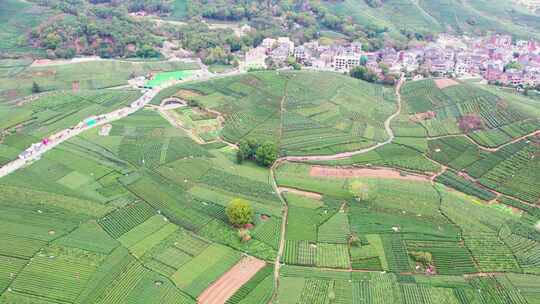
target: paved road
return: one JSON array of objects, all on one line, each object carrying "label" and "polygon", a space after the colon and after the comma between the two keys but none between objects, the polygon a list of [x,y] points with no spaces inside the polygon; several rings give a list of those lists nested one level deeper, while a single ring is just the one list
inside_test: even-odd
[{"label": "paved road", "polygon": [[[27,164],[40,158],[43,154],[64,142],[72,138],[89,129],[106,124],[125,117],[136,112],[145,106],[162,88],[156,88],[146,92],[138,99],[132,103],[129,107],[125,107],[106,114],[101,115],[94,117],[90,117],[84,120],[75,126],[58,132],[49,136],[47,144],[41,142],[33,144],[27,151],[24,158],[19,158],[7,164],[0,168],[0,178],[9,174],[17,170]],[[90,125],[84,123],[89,119],[93,119],[97,123]]]},{"label": "paved road", "polygon": [[[205,81],[214,78],[221,78],[236,75],[243,73],[238,71],[233,71],[221,74],[216,74],[209,72],[207,68],[203,68],[198,78],[168,83],[147,91],[138,99],[132,103],[129,107],[125,107],[106,114],[88,118],[82,121],[77,125],[59,132],[48,137],[48,144],[43,144],[42,142],[36,143],[28,148],[24,158],[18,158],[0,167],[0,178],[1,178],[21,168],[27,164],[39,159],[42,155],[60,144],[89,129],[106,124],[125,117],[136,112],[141,109],[146,105],[164,88],[175,85],[181,82],[192,81]],[[85,123],[89,119],[95,119],[96,123],[90,126]],[[200,63],[201,67],[206,67]]]}]

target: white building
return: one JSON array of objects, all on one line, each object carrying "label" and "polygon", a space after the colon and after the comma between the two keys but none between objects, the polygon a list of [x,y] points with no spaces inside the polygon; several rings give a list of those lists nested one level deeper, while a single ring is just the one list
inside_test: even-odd
[{"label": "white building", "polygon": [[360,54],[354,53],[340,53],[342,54],[335,55],[333,59],[333,66],[336,70],[341,71],[348,72],[353,68],[357,66],[360,66],[361,56]]},{"label": "white building", "polygon": [[267,51],[265,52],[270,52],[276,45],[277,42],[276,39],[270,38],[264,38],[260,46],[264,48]]},{"label": "white building", "polygon": [[289,39],[291,38],[287,37],[278,37],[277,41],[278,47],[288,48],[289,52],[291,55],[294,49],[294,42]]},{"label": "white building", "polygon": [[266,51],[265,47],[260,46],[260,47],[255,48],[251,49],[247,52],[246,51],[245,60],[245,69],[266,69],[267,67],[265,61],[266,57],[267,59]]}]

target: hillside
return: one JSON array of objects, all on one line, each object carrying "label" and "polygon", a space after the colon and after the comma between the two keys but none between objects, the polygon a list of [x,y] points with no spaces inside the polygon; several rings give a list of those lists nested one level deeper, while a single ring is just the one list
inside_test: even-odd
[{"label": "hillside", "polygon": [[[228,303],[268,303],[273,296],[280,303],[378,303],[537,303],[540,243],[538,234],[540,187],[539,136],[517,137],[503,146],[491,149],[465,137],[465,131],[434,139],[425,134],[431,130],[446,130],[409,119],[420,113],[437,112],[436,120],[447,116],[446,125],[457,124],[462,109],[490,109],[504,98],[508,104],[499,115],[514,121],[498,120],[502,127],[537,118],[536,101],[487,87],[456,83],[441,89],[433,79],[407,83],[402,88],[402,112],[391,124],[397,138],[348,158],[331,159],[334,152],[357,151],[389,138],[381,123],[394,112],[397,99],[394,89],[366,83],[337,73],[266,71],[182,83],[162,89],[152,101],[133,114],[94,128],[90,127],[0,180],[0,262],[0,302],[5,303],[130,303],[192,304],[210,299]],[[126,106],[141,95],[137,91],[93,89],[76,93],[53,92],[22,104],[6,104],[0,108],[0,127],[10,131],[0,145],[0,164],[8,162],[31,143],[73,125],[88,115],[105,113]],[[248,138],[277,143],[283,155],[303,155],[291,161],[282,158],[269,169],[248,161],[237,163],[237,147],[223,140],[234,142]],[[225,208],[235,199],[245,199],[255,211],[246,232],[231,225]],[[491,123],[492,111],[471,111]],[[311,154],[326,154],[329,160],[319,161]]]},{"label": "hillside", "polygon": [[32,52],[30,48],[25,48],[27,45],[25,37],[29,30],[30,29],[38,25],[52,15],[51,10],[43,7],[39,7],[30,3],[17,0],[6,0],[4,1],[0,1],[0,25],[3,29],[0,33],[0,53],[13,53]]},{"label": "hillside", "polygon": [[[13,56],[24,52],[42,56],[68,58],[78,55],[98,55],[102,57],[160,57],[158,50],[164,40],[179,39],[184,48],[197,53],[205,59],[212,48],[220,47],[213,55],[224,52],[228,55],[232,51],[255,45],[264,37],[286,35],[298,43],[321,37],[362,41],[367,49],[378,49],[389,43],[404,48],[409,41],[431,39],[434,34],[445,32],[484,34],[491,32],[509,33],[522,38],[539,38],[540,17],[519,5],[515,5],[503,0],[489,1],[477,0],[459,1],[455,0],[435,1],[427,0],[345,1],[301,1],[293,6],[284,1],[272,3],[252,1],[211,1],[207,3],[199,0],[179,1],[134,1],[118,2],[81,0],[73,2],[62,0],[39,2],[25,2],[21,0],[7,0],[1,2],[0,24],[5,25],[0,46],[6,54]],[[204,20],[212,22],[231,22],[238,26],[245,23],[257,30],[242,39],[234,36],[232,30],[221,27],[208,28]],[[191,21],[183,26],[165,23],[160,26],[154,20]],[[200,35],[208,35],[209,41],[199,40]],[[226,64],[233,60],[220,58]],[[132,14],[141,14],[145,16],[135,18]]]},{"label": "hillside", "polygon": [[[383,124],[384,120],[395,111],[395,98],[392,88],[371,84],[336,73],[326,72],[271,72],[259,72],[246,75],[172,88],[170,94],[178,97],[196,101],[204,107],[220,112],[225,119],[221,135],[229,142],[236,143],[244,139],[278,142],[282,155],[331,154],[359,149],[388,139]],[[176,94],[175,90],[182,90]]]},{"label": "hillside", "polygon": [[[522,41],[519,37],[540,38],[540,20],[534,8],[522,6],[530,1],[483,0],[0,0],[0,304],[540,304],[540,133],[539,48],[536,41]],[[465,36],[442,35],[434,40],[437,33],[483,34],[494,31],[513,35]]]},{"label": "hillside", "polygon": [[0,3],[0,22],[6,29],[0,37],[4,38],[0,46],[4,51],[3,56],[15,56],[21,53],[33,53],[42,57],[57,58],[71,58],[77,55],[98,55],[104,58],[117,57],[159,57],[159,53],[154,50],[163,40],[157,37],[152,24],[134,19],[129,16],[125,6],[96,5],[91,1],[58,1],[30,2],[19,0],[7,0]]},{"label": "hillside", "polygon": [[486,89],[472,85],[450,81],[451,85],[441,88],[437,85],[445,82],[440,80],[422,80],[408,83],[403,87],[402,94],[406,112],[409,120],[422,126],[427,136],[432,138],[450,135],[466,134],[481,145],[488,147],[497,147],[514,139],[531,133],[540,127],[540,111],[533,101],[513,94],[505,94],[501,91],[488,87]]},{"label": "hillside", "polygon": [[464,1],[452,0],[396,0],[374,1],[379,5],[368,5],[368,1],[361,1],[345,0],[343,1],[329,1],[325,4],[331,11],[341,15],[350,15],[357,22],[365,26],[388,28],[391,35],[395,37],[399,36],[401,32],[435,33],[445,31],[451,31],[459,33],[483,33],[487,31],[510,33],[520,37],[531,38],[539,38],[539,28],[540,16],[521,7],[504,0],[487,1],[481,0],[468,0]]}]

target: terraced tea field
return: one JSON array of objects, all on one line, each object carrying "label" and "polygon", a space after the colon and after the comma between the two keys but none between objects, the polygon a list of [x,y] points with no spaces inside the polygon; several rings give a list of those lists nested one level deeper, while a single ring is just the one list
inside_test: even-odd
[{"label": "terraced tea field", "polygon": [[[210,109],[221,113],[225,119],[221,137],[232,143],[251,138],[266,141],[277,141],[282,155],[312,155],[331,154],[359,149],[377,142],[383,142],[388,138],[383,125],[385,119],[395,111],[395,98],[392,89],[366,83],[334,73],[292,72],[275,73],[259,72],[245,75],[180,86],[176,90],[189,90],[197,93],[187,97]],[[170,95],[176,94],[171,90]]]},{"label": "terraced tea field", "polygon": [[406,108],[406,113],[411,121],[420,125],[425,129],[428,137],[437,137],[451,135],[466,134],[478,144],[487,147],[497,147],[515,139],[532,133],[540,127],[540,112],[537,106],[523,98],[489,89],[488,90],[469,84],[458,84],[440,89],[432,79],[409,82],[402,89],[403,98]]},{"label": "terraced tea field", "polygon": [[[41,158],[0,179],[0,303],[226,303],[230,304],[297,303],[345,304],[378,303],[530,303],[540,303],[539,166],[540,139],[535,135],[537,114],[533,101],[482,88],[459,84],[439,89],[432,80],[405,84],[397,95],[393,88],[374,85],[330,72],[257,72],[181,84],[162,90],[150,105],[129,116],[110,123],[106,135],[101,128],[92,128],[43,154]],[[23,104],[1,104],[0,126],[7,131],[0,147],[1,161],[13,160],[26,146],[89,115],[102,113],[128,104],[141,94],[130,90],[84,90],[78,93],[54,92]],[[280,156],[270,169],[251,161],[237,162],[237,143],[247,138],[276,143]],[[255,211],[252,220],[241,233],[228,220],[226,209],[231,199],[246,199]],[[488,128],[467,133],[459,128],[460,117],[474,112]],[[175,109],[160,108],[161,100],[173,96],[188,101],[188,106]],[[507,138],[487,144],[474,136],[499,129]],[[429,121],[409,119],[430,111],[438,113]],[[162,111],[174,112],[180,123],[172,125]],[[363,151],[344,158],[343,152]],[[520,126],[514,134],[508,126]],[[384,127],[387,120],[393,135]]]}]

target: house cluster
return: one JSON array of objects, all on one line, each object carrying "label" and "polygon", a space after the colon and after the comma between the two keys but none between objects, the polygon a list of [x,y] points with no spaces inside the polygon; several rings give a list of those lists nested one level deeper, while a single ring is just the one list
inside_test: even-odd
[{"label": "house cluster", "polygon": [[491,82],[516,86],[536,86],[540,84],[540,42],[523,40],[514,41],[510,35],[496,35],[474,38],[441,34],[436,41],[431,42],[404,50],[396,50],[392,48],[387,48],[374,52],[366,52],[362,50],[362,44],[358,42],[353,42],[346,45],[321,45],[316,40],[297,46],[287,37],[271,38],[265,38],[259,46],[248,51],[245,56],[245,65],[247,69],[263,69],[268,68],[269,61],[276,66],[284,65],[290,57],[294,57],[297,62],[307,67],[323,70],[332,70],[342,72],[348,72],[354,67],[363,65],[379,75],[383,74],[383,67],[389,74],[397,74],[403,71],[412,75],[431,73],[437,75],[445,75],[457,77],[475,77],[480,76]]},{"label": "house cluster", "polygon": [[424,64],[428,71],[443,74],[450,74],[457,77],[480,76],[490,82],[513,86],[527,86],[534,87],[540,85],[540,45],[537,41],[527,40],[520,40],[514,41],[510,35],[497,35],[475,38],[441,35],[436,42],[430,44],[424,48]]},{"label": "house cluster", "polygon": [[346,46],[338,45],[321,45],[316,41],[307,42],[302,45],[297,46],[287,37],[280,37],[276,39],[272,38],[265,38],[259,46],[246,52],[245,59],[245,65],[247,69],[261,69],[268,68],[268,64],[271,63],[275,66],[283,66],[289,58],[294,58],[297,63],[307,66],[325,70],[349,71],[353,67],[361,65],[362,47],[361,43],[352,43]]}]

